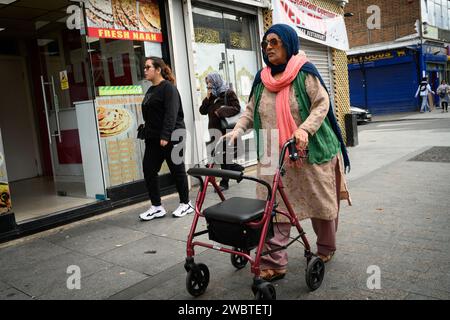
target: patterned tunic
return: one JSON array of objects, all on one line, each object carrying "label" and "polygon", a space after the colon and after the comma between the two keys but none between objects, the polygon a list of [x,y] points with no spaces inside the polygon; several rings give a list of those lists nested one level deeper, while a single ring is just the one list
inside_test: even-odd
[{"label": "patterned tunic", "polygon": [[[305,160],[300,168],[295,166],[285,166],[286,174],[283,178],[284,191],[296,214],[299,219],[316,218],[326,220],[336,219],[339,211],[339,200],[346,199],[351,203],[343,171],[343,166],[340,153],[330,161],[323,164],[310,164]],[[311,102],[310,113],[309,117],[304,121],[300,118],[299,109],[293,86],[290,87],[290,103],[292,116],[297,125],[312,135],[317,131],[327,114],[329,107],[329,96],[317,78],[308,74],[305,82],[306,90]],[[278,156],[270,158],[273,146],[278,149],[278,138],[272,138],[269,130],[264,144],[264,154],[257,166],[257,177],[272,185],[274,175],[278,160]],[[260,101],[259,110],[261,121],[261,129],[268,129],[277,128],[275,105],[276,94],[264,89]],[[235,127],[241,134],[247,130],[253,127],[254,103],[253,98],[248,104],[244,113]],[[258,183],[256,192],[259,199],[266,199],[267,189]],[[288,212],[281,198],[278,193],[277,200],[279,205],[278,209]],[[288,222],[284,216],[278,214],[276,222]],[[336,183],[339,179],[339,174],[341,183],[339,198],[337,194]]]}]

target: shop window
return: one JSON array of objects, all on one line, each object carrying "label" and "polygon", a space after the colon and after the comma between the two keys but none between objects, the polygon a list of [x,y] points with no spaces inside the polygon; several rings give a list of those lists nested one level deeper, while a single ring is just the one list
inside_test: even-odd
[{"label": "shop window", "polygon": [[224,43],[226,47],[230,49],[253,50],[254,46],[252,42],[251,32],[252,22],[253,18],[225,13],[217,12],[201,8],[194,8],[193,12],[194,28],[196,42],[203,43]]},{"label": "shop window", "polygon": [[96,88],[96,95],[99,96],[99,87],[104,86],[125,86],[140,85],[148,87],[144,80],[143,64],[146,56],[150,55],[143,42],[127,40],[112,40],[108,39],[88,38],[89,50],[93,71],[94,81]]},{"label": "shop window", "polygon": [[[239,99],[242,109],[246,107],[254,77],[259,68],[256,17],[250,14],[228,11],[207,7],[197,7],[193,7],[193,22],[195,35],[194,54],[196,62],[195,72],[197,81],[197,91],[201,93],[196,104],[200,106],[202,101],[206,96],[205,76],[212,72],[218,72],[236,93]],[[253,134],[245,136],[245,155],[241,155],[239,160],[247,164],[256,162],[256,154],[254,148]],[[202,117],[203,139],[205,144],[210,140],[207,117]]]},{"label": "shop window", "polygon": [[[86,17],[87,34],[86,41],[89,53],[96,98],[96,109],[100,134],[100,142],[105,173],[106,187],[112,187],[141,180],[143,179],[142,160],[145,148],[144,142],[136,139],[136,131],[138,126],[142,121],[141,104],[145,93],[151,84],[145,77],[143,68],[146,57],[155,56],[161,57],[170,64],[168,60],[168,44],[164,16],[164,0],[144,0],[111,1],[104,1],[90,1],[87,6]],[[160,174],[168,173],[168,166],[164,164]]]}]

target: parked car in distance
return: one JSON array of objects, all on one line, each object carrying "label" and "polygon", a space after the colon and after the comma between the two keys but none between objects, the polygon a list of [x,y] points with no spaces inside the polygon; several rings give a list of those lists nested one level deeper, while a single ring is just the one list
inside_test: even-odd
[{"label": "parked car in distance", "polygon": [[371,122],[372,120],[372,115],[369,110],[367,110],[357,107],[351,106],[350,109],[352,114],[356,114],[357,118],[357,122],[358,124]]}]

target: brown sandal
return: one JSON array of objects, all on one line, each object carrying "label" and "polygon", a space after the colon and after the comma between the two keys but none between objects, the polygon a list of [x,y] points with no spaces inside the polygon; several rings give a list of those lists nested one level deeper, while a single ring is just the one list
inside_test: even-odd
[{"label": "brown sandal", "polygon": [[332,252],[328,255],[327,256],[317,253],[317,256],[322,259],[323,262],[325,263],[329,262],[333,258],[335,251]]},{"label": "brown sandal", "polygon": [[260,274],[261,278],[265,280],[270,282],[282,279],[284,278],[287,272],[287,270],[285,269],[277,269],[279,270],[273,269],[269,269],[265,270],[261,270]]}]

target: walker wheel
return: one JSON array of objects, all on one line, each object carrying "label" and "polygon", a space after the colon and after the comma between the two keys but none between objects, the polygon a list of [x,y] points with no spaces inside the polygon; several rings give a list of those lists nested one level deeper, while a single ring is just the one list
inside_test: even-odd
[{"label": "walker wheel", "polygon": [[196,297],[201,295],[205,292],[207,287],[209,283],[209,272],[208,268],[205,264],[201,263],[192,265],[191,269],[187,272],[186,285],[187,290],[192,296]]},{"label": "walker wheel", "polygon": [[[248,261],[245,257],[234,254],[231,254],[231,262],[233,266],[237,269],[241,269],[245,267],[247,265]],[[233,248],[234,251],[244,252],[243,250],[242,250],[238,248]],[[248,252],[245,252],[246,253],[248,254]]]},{"label": "walker wheel", "polygon": [[319,257],[315,256],[309,262],[306,269],[306,273],[305,275],[306,279],[306,283],[310,290],[313,291],[319,288],[323,280],[325,271],[325,266],[323,261]]},{"label": "walker wheel", "polygon": [[255,300],[276,300],[276,292],[275,288],[271,283],[267,282],[263,282],[256,286]]}]

